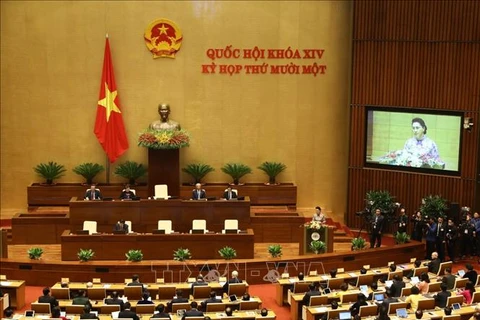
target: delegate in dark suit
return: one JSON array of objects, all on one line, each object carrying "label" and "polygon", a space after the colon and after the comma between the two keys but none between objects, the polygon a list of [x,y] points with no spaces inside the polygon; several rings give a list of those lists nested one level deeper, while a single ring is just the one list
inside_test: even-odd
[{"label": "delegate in dark suit", "polygon": [[58,302],[56,298],[52,296],[50,296],[50,290],[48,287],[43,289],[43,296],[41,296],[38,298],[38,302],[41,303],[49,303],[52,309],[57,306],[58,306]]},{"label": "delegate in dark suit", "polygon": [[237,198],[237,193],[235,191],[231,190],[228,190],[224,192],[223,197],[224,199],[228,200]]},{"label": "delegate in dark suit", "polygon": [[381,246],[381,240],[383,229],[384,218],[381,214],[381,213],[380,209],[376,209],[374,218],[373,219],[371,223],[372,225],[371,237],[370,248],[373,248],[374,246],[379,247]]},{"label": "delegate in dark suit", "polygon": [[129,231],[129,227],[128,224],[125,224],[125,221],[121,220],[120,222],[116,223],[113,230],[116,231],[122,231],[126,233],[130,232]]},{"label": "delegate in dark suit", "polygon": [[447,298],[451,296],[451,292],[447,291],[441,291],[434,297],[435,301],[435,305],[441,308],[445,308],[447,304]]},{"label": "delegate in dark suit", "polygon": [[139,320],[139,318],[137,314],[129,309],[123,311],[120,311],[118,318],[129,318],[135,320]]},{"label": "delegate in dark suit", "polygon": [[189,317],[200,317],[204,315],[203,312],[193,308],[190,310],[185,311],[184,316],[183,314],[182,320]]},{"label": "delegate in dark suit", "polygon": [[88,313],[84,313],[80,315],[80,319],[99,319],[98,316],[93,313],[89,313],[91,312]]},{"label": "delegate in dark suit", "polygon": [[177,290],[176,294],[176,298],[174,298],[169,302],[167,304],[168,310],[172,310],[172,305],[176,303],[186,303],[188,302],[188,298],[183,298],[183,291],[179,290]]},{"label": "delegate in dark suit", "polygon": [[99,190],[97,189],[94,190],[90,189],[85,194],[84,199],[93,200],[101,200],[103,198]]},{"label": "delegate in dark suit", "polygon": [[439,267],[440,269],[440,264],[441,262],[439,258],[434,258],[436,259],[431,260],[429,264],[428,262],[428,271],[432,273],[438,273]]},{"label": "delegate in dark suit", "polygon": [[112,295],[112,298],[109,298],[105,299],[105,304],[110,305],[120,305],[120,309],[123,310],[124,308],[124,302],[123,300],[118,298],[118,295],[115,291]]},{"label": "delegate in dark suit", "polygon": [[309,290],[311,291],[306,292],[302,300],[302,301],[305,306],[309,306],[310,304],[310,300],[312,296],[320,296],[321,294],[313,284],[310,284],[309,286]]},{"label": "delegate in dark suit", "polygon": [[206,191],[203,189],[194,189],[192,192],[192,199],[197,200],[206,199]]},{"label": "delegate in dark suit", "polygon": [[123,191],[122,192],[120,196],[120,199],[132,199],[136,197],[134,193],[131,191],[125,191],[127,190]]},{"label": "delegate in dark suit", "polygon": [[223,289],[223,290],[226,294],[228,292],[229,284],[243,283],[242,282],[242,280],[236,277],[234,277],[230,279],[224,284]]},{"label": "delegate in dark suit", "polygon": [[399,278],[400,279],[395,279],[392,284],[390,288],[390,289],[392,292],[392,297],[400,297],[401,295],[402,288],[405,288],[406,285],[398,275],[394,276]]}]

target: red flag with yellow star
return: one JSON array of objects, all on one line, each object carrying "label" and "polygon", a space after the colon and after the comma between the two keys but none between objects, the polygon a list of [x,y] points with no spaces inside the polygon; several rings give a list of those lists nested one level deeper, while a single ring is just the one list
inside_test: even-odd
[{"label": "red flag with yellow star", "polygon": [[115,81],[108,36],[106,39],[102,77],[94,131],[95,135],[105,151],[111,164],[126,151],[129,146],[125,131],[120,105],[120,100],[118,96],[117,89]]}]

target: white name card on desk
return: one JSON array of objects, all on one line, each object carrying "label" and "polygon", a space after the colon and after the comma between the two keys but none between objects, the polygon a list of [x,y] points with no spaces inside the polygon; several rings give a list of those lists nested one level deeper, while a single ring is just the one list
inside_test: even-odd
[{"label": "white name card on desk", "polygon": [[328,276],[324,275],[323,275],[320,277],[324,280],[328,280],[330,278]]},{"label": "white name card on desk", "polygon": [[347,274],[352,277],[356,277],[357,276],[355,272],[351,272]]},{"label": "white name card on desk", "polygon": [[12,284],[12,282],[8,281],[0,281],[0,286],[11,286]]},{"label": "white name card on desk", "polygon": [[105,284],[104,283],[103,288],[110,288],[111,286],[111,284]]},{"label": "white name card on desk", "polygon": [[328,309],[326,308],[328,307],[316,307],[318,308],[314,308],[314,312],[319,313],[326,313]]}]

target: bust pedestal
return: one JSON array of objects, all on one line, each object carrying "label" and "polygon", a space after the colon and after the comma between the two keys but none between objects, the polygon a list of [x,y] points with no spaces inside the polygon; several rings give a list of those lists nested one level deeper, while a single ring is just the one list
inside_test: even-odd
[{"label": "bust pedestal", "polygon": [[154,186],[157,184],[168,184],[168,195],[178,197],[180,194],[180,172],[179,153],[179,149],[148,149],[148,196],[154,196]]}]

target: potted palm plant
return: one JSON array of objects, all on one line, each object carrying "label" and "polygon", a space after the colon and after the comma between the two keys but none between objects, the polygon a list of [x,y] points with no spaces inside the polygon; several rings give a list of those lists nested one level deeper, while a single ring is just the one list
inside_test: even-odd
[{"label": "potted palm plant", "polygon": [[191,259],[191,257],[192,257],[190,252],[189,249],[180,248],[176,250],[175,250],[173,255],[173,259],[176,261],[185,261]]},{"label": "potted palm plant", "polygon": [[66,171],[65,167],[62,165],[52,161],[51,161],[47,163],[41,163],[34,167],[34,171],[39,175],[43,177],[46,181],[45,185],[53,185],[53,180],[57,179],[63,176]]},{"label": "potted palm plant", "polygon": [[446,200],[441,197],[442,196],[436,195],[430,195],[422,199],[422,204],[420,207],[420,211],[422,215],[425,219],[433,217],[436,221],[439,216],[444,217],[445,215],[445,210],[447,209]]},{"label": "potted palm plant", "polygon": [[278,162],[271,162],[265,161],[257,168],[265,172],[269,178],[269,182],[265,184],[270,185],[277,185],[276,180],[276,176],[282,172],[287,168],[285,164]]},{"label": "potted palm plant", "polygon": [[41,256],[43,253],[43,249],[39,247],[31,247],[27,252],[30,259],[35,260],[39,260]]},{"label": "potted palm plant", "polygon": [[282,256],[282,246],[279,244],[273,244],[268,247],[268,251],[272,258],[277,258]]},{"label": "potted palm plant", "polygon": [[93,182],[93,178],[98,174],[104,170],[103,166],[97,163],[82,163],[71,170],[76,174],[80,175],[86,179],[86,183],[84,184],[91,185]]},{"label": "potted palm plant", "polygon": [[143,254],[141,250],[137,250],[131,249],[125,255],[128,261],[135,262],[139,262],[143,260]]},{"label": "potted palm plant", "polygon": [[352,245],[351,247],[352,251],[356,251],[365,249],[366,245],[366,241],[365,239],[361,237],[356,237],[358,238],[353,238],[351,241]]},{"label": "potted palm plant", "polygon": [[82,262],[86,262],[92,259],[95,253],[92,249],[80,249],[78,253],[77,254],[78,259]]},{"label": "potted palm plant", "polygon": [[394,237],[397,244],[403,244],[409,242],[410,238],[410,237],[407,233],[403,232],[397,232]]},{"label": "potted palm plant", "polygon": [[371,210],[372,216],[376,209],[381,209],[380,210],[386,219],[386,222],[393,220],[395,215],[395,209],[399,207],[400,204],[395,202],[395,198],[386,190],[372,190],[366,193],[366,198],[367,204]]},{"label": "potted palm plant", "polygon": [[134,185],[136,184],[136,180],[143,176],[147,173],[147,168],[143,166],[144,165],[133,161],[126,161],[126,162],[119,164],[115,169],[114,173],[119,176],[124,177],[122,178],[128,179],[130,185]]},{"label": "potted palm plant", "polygon": [[220,256],[226,260],[230,260],[236,257],[236,250],[228,246],[226,246],[222,248],[217,252],[221,255]]},{"label": "potted palm plant", "polygon": [[182,168],[182,171],[190,175],[194,179],[194,183],[193,184],[201,183],[203,178],[209,173],[215,171],[215,169],[209,165],[208,164],[196,163],[191,163],[193,164],[188,164],[186,167]]},{"label": "potted palm plant", "polygon": [[228,175],[233,179],[233,184],[235,185],[239,185],[239,180],[244,176],[251,173],[252,171],[250,167],[244,164],[238,163],[227,163],[221,168],[222,172],[223,172]]}]

